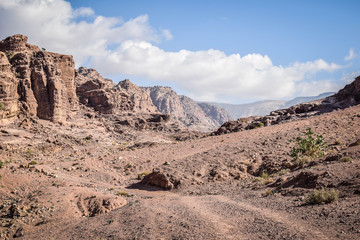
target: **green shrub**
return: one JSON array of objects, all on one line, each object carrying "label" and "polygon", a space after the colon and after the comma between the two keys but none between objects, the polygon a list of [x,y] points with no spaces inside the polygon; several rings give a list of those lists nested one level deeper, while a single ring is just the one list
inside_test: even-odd
[{"label": "green shrub", "polygon": [[38,163],[36,161],[32,160],[31,163],[30,161],[28,165],[36,165]]},{"label": "green shrub", "polygon": [[119,191],[118,190],[117,195],[121,196],[130,197],[133,196],[128,193],[129,192],[124,191]]},{"label": "green shrub", "polygon": [[312,128],[307,128],[306,132],[301,134],[301,136],[297,137],[295,141],[295,146],[291,149],[290,156],[293,157],[294,164],[296,162],[301,165],[302,164],[306,162],[311,161],[317,158],[321,157],[325,155],[325,149],[327,148],[327,144],[324,139],[323,135],[318,135],[314,136],[314,132],[310,129]]},{"label": "green shrub", "polygon": [[326,204],[334,202],[338,200],[339,192],[338,190],[332,189],[323,188],[319,190],[315,190],[307,196],[306,201],[307,204],[321,204],[325,203]]}]

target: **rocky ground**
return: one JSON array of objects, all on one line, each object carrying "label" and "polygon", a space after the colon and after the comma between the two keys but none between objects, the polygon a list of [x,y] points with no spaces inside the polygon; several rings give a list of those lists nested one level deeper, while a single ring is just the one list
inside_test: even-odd
[{"label": "rocky ground", "polygon": [[[217,136],[158,130],[148,122],[148,128],[138,129],[123,125],[120,132],[116,127],[119,119],[102,117],[84,118],[80,115],[62,125],[43,120],[30,120],[25,124],[19,120],[12,124],[0,127],[0,156],[2,167],[0,185],[0,239],[226,239],[360,239],[360,105],[290,122]],[[294,144],[289,142],[297,137],[309,127],[317,134],[323,135],[328,144],[325,156],[301,166],[294,167],[289,153]],[[312,205],[306,203],[306,196],[320,187],[333,188],[339,190],[339,199],[333,203]],[[159,173],[161,183],[168,183],[170,190],[141,183],[141,178],[154,170]]]}]

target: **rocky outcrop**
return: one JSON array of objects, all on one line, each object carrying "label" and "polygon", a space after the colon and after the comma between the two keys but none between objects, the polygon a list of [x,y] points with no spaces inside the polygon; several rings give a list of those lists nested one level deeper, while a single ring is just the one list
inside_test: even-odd
[{"label": "rocky outcrop", "polygon": [[77,98],[75,90],[75,81],[74,61],[71,55],[65,55],[42,51],[37,47],[27,43],[27,37],[22,35],[15,35],[5,39],[0,42],[0,51],[4,52],[7,56],[11,65],[11,70],[16,78],[16,89],[18,90],[19,102],[23,110],[33,116],[52,121],[62,123],[71,115],[73,111],[77,109]]},{"label": "rocky outcrop", "polygon": [[18,97],[17,90],[18,80],[14,75],[11,70],[11,66],[5,53],[0,52],[0,124],[6,123],[12,120],[17,114],[19,110],[18,103]]},{"label": "rocky outcrop", "polygon": [[221,109],[214,108],[211,110],[203,105],[204,109],[200,105],[190,98],[183,96],[179,95],[169,87],[154,86],[156,87],[145,87],[143,88],[148,94],[152,100],[153,103],[157,108],[160,112],[170,114],[176,119],[187,127],[192,130],[203,131],[210,131],[217,127],[221,125],[223,120],[227,120],[228,115],[222,110],[217,113],[214,112]]},{"label": "rocky outcrop", "polygon": [[220,125],[224,123],[225,122],[232,120],[232,118],[230,114],[225,110],[219,107],[205,103],[198,103],[198,104],[205,113],[208,116],[214,121],[218,123]]},{"label": "rocky outcrop", "polygon": [[268,115],[260,117],[255,117],[241,118],[237,120],[224,123],[215,133],[217,135],[246,130],[255,128],[277,124],[284,122],[296,120],[312,116],[321,114],[326,112],[330,112],[337,109],[342,109],[351,106],[355,105],[360,104],[360,75],[350,84],[341,89],[337,94],[318,100],[306,103],[300,104],[284,109],[273,111]]},{"label": "rocky outcrop", "polygon": [[149,96],[140,88],[126,79],[126,80],[119,82],[116,86],[111,79],[105,79],[94,69],[89,69],[82,67],[77,70],[76,79],[76,92],[81,103],[89,107],[93,108],[97,111],[104,114],[114,114],[126,111],[133,112],[155,113],[157,110],[153,104]]},{"label": "rocky outcrop", "polygon": [[180,185],[181,181],[170,174],[166,174],[164,173],[159,169],[154,169],[153,172],[144,177],[141,182],[142,184],[147,185],[157,186],[162,188],[166,190],[170,190],[174,188],[176,188]]},{"label": "rocky outcrop", "polygon": [[360,76],[358,76],[352,83],[347,85],[336,94],[333,96],[335,97],[337,106],[344,108],[350,106],[355,105],[360,103]]},{"label": "rocky outcrop", "polygon": [[127,94],[132,103],[131,110],[137,112],[156,112],[158,111],[156,107],[153,103],[149,95],[141,88],[131,82],[127,79],[124,80],[119,82],[115,87],[119,92],[122,92]]}]

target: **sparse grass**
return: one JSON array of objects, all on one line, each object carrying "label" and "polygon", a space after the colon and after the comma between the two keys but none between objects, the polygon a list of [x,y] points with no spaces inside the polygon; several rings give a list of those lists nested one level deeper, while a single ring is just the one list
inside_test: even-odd
[{"label": "sparse grass", "polygon": [[115,189],[112,187],[108,189],[110,190],[108,191],[113,191]]},{"label": "sparse grass", "polygon": [[138,178],[138,180],[142,180],[145,176],[149,175],[149,172],[145,172],[147,171],[139,173],[138,174],[137,180]]},{"label": "sparse grass", "polygon": [[12,161],[11,157],[9,160],[4,161],[0,160],[0,169],[4,167],[6,165],[12,162]]},{"label": "sparse grass", "polygon": [[267,180],[270,178],[268,173],[264,172],[262,172],[260,176],[262,179]]},{"label": "sparse grass", "polygon": [[350,162],[354,160],[350,157],[342,157],[342,159],[341,157],[339,161],[342,162]]},{"label": "sparse grass", "polygon": [[315,190],[307,196],[306,200],[305,200],[307,204],[326,204],[334,202],[338,200],[339,192],[338,190],[332,189],[323,188],[319,190]]},{"label": "sparse grass", "polygon": [[29,165],[36,165],[38,163],[36,161],[32,160],[32,161],[27,164]]},{"label": "sparse grass", "polygon": [[270,177],[275,177],[283,175],[291,170],[287,168],[284,169],[281,169],[281,170],[270,175]]},{"label": "sparse grass", "polygon": [[3,102],[0,102],[0,110],[4,110],[5,108],[5,106]]},{"label": "sparse grass", "polygon": [[267,191],[266,189],[265,196],[269,196],[274,194],[276,192],[272,189],[268,189]]},{"label": "sparse grass", "polygon": [[297,157],[297,158],[293,160],[293,166],[296,167],[301,167],[305,164],[309,162],[313,161],[313,158],[312,158],[308,156],[301,156]]},{"label": "sparse grass", "polygon": [[335,140],[334,144],[337,145],[343,145],[343,143],[338,139],[336,140]]},{"label": "sparse grass", "polygon": [[259,177],[257,177],[252,181],[257,182],[259,182],[263,184],[267,184],[272,182],[272,178],[270,177],[268,173],[264,172],[262,172]]},{"label": "sparse grass", "polygon": [[121,191],[121,190],[117,192],[117,195],[127,197],[131,197],[132,195],[131,196],[128,192],[124,191]]},{"label": "sparse grass", "polygon": [[[301,166],[308,162],[315,160],[317,158],[321,157],[325,155],[325,149],[327,148],[327,144],[325,141],[324,137],[322,135],[318,135],[314,136],[314,132],[310,129],[312,128],[307,128],[306,132],[302,133],[301,136],[297,137],[295,141],[295,146],[291,149],[290,156],[293,157],[293,162],[294,166]],[[292,142],[291,139],[290,142]]]},{"label": "sparse grass", "polygon": [[134,166],[130,163],[127,163],[125,167],[125,169],[128,169],[133,167]]}]

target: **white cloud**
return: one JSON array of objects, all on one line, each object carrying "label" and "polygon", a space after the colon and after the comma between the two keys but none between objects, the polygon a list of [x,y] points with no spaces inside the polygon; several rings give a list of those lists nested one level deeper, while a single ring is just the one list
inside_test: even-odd
[{"label": "white cloud", "polygon": [[[91,8],[86,8],[72,9],[71,4],[63,0],[0,0],[0,35],[2,38],[19,33],[29,36],[29,42],[33,43],[52,51],[70,54],[72,54],[77,61],[77,65],[82,64],[89,58],[105,51],[109,45],[118,44],[128,39],[155,42],[161,40],[161,35],[149,25],[147,15],[140,16],[125,22],[119,18],[113,18],[100,16],[96,16]],[[89,22],[82,21],[76,23],[76,17],[89,17],[93,17],[93,21]]]},{"label": "white cloud", "polygon": [[[175,52],[166,51],[153,44],[160,42],[162,38],[169,40],[173,37],[169,30],[157,30],[150,26],[148,16],[144,15],[125,21],[119,18],[112,18],[96,15],[92,9],[88,8],[73,9],[69,3],[63,0],[0,0],[0,36],[4,38],[17,33],[21,33],[29,36],[29,42],[44,47],[48,50],[73,55],[78,66],[86,62],[99,71],[102,75],[127,75],[131,79],[141,78],[164,82],[164,85],[173,83],[197,100],[220,101],[226,100],[236,102],[240,99],[267,99],[292,97],[296,94],[308,95],[313,94],[315,88],[322,92],[334,89],[336,86],[330,81],[307,83],[305,81],[321,71],[332,72],[342,67],[338,65],[321,59],[302,63],[294,63],[286,67],[273,65],[269,56],[258,54],[250,54],[243,56],[236,54],[227,55],[221,51],[213,49],[205,51],[193,51],[183,50]],[[93,21],[76,21],[78,16],[83,17],[89,17]]]},{"label": "white cloud", "polygon": [[[224,53],[218,50],[196,51],[198,52],[183,50],[176,52],[167,52],[147,42],[129,40],[121,44],[116,50],[93,59],[95,64],[101,71],[113,74],[120,73],[157,80],[162,80],[168,82],[174,82],[180,87],[190,93],[191,96],[199,100],[216,100],[228,98],[256,98],[261,99],[290,97],[299,92],[303,93],[305,88],[300,91],[299,89],[302,84],[304,79],[310,77],[320,71],[333,71],[342,67],[332,63],[330,64],[321,59],[312,62],[300,63],[295,63],[287,67],[278,66],[274,66],[270,58],[259,54],[249,54],[242,57],[238,54],[233,54],[228,56]],[[319,90],[331,88],[329,82],[327,87]]]},{"label": "white cloud", "polygon": [[348,61],[353,59],[357,56],[352,48],[351,50],[350,48],[349,53],[347,56],[345,56],[344,60]]},{"label": "white cloud", "polygon": [[173,36],[170,31],[170,30],[165,29],[161,31],[163,32],[162,33],[166,40],[170,40],[174,37]]}]

